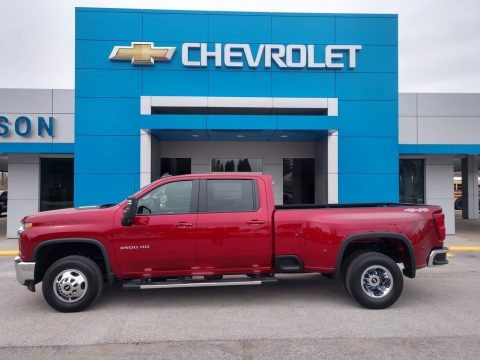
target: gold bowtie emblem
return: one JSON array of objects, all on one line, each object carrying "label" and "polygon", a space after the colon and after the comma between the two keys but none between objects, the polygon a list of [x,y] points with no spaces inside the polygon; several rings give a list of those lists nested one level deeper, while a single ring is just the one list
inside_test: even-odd
[{"label": "gold bowtie emblem", "polygon": [[115,61],[131,61],[132,64],[137,65],[154,65],[155,61],[170,61],[175,51],[176,47],[155,47],[153,42],[132,42],[130,46],[115,46],[110,54],[109,59]]}]

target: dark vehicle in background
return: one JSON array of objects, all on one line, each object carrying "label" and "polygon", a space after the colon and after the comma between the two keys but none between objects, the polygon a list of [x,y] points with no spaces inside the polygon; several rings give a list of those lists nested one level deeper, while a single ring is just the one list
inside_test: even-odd
[{"label": "dark vehicle in background", "polygon": [[8,195],[8,191],[1,191],[0,194],[0,215],[7,212]]}]

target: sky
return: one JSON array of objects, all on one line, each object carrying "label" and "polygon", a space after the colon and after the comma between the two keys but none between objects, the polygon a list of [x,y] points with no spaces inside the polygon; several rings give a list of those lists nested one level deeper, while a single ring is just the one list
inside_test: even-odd
[{"label": "sky", "polygon": [[74,37],[74,7],[109,7],[155,9],[291,12],[332,13],[393,13],[399,15],[399,91],[404,92],[480,92],[480,22],[478,18],[480,11],[480,0],[474,0],[288,0],[137,0],[0,0],[0,88],[74,88]]}]

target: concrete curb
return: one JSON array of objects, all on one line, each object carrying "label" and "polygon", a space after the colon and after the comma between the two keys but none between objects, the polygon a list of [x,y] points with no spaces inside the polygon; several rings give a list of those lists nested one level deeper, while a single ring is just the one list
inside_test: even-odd
[{"label": "concrete curb", "polygon": [[18,255],[18,250],[1,250],[0,252],[0,256],[14,256]]},{"label": "concrete curb", "polygon": [[480,252],[480,246],[448,246],[449,253],[450,252]]}]

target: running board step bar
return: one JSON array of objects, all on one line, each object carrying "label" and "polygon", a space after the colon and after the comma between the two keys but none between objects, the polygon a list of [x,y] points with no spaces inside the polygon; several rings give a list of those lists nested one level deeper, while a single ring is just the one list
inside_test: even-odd
[{"label": "running board step bar", "polygon": [[241,278],[235,279],[225,279],[208,281],[202,280],[181,280],[153,282],[148,281],[134,280],[123,283],[123,289],[134,290],[145,290],[149,289],[172,288],[206,287],[235,286],[256,285],[260,285],[276,283],[278,282],[278,278],[274,277],[261,277],[259,278],[251,278],[245,279]]}]

